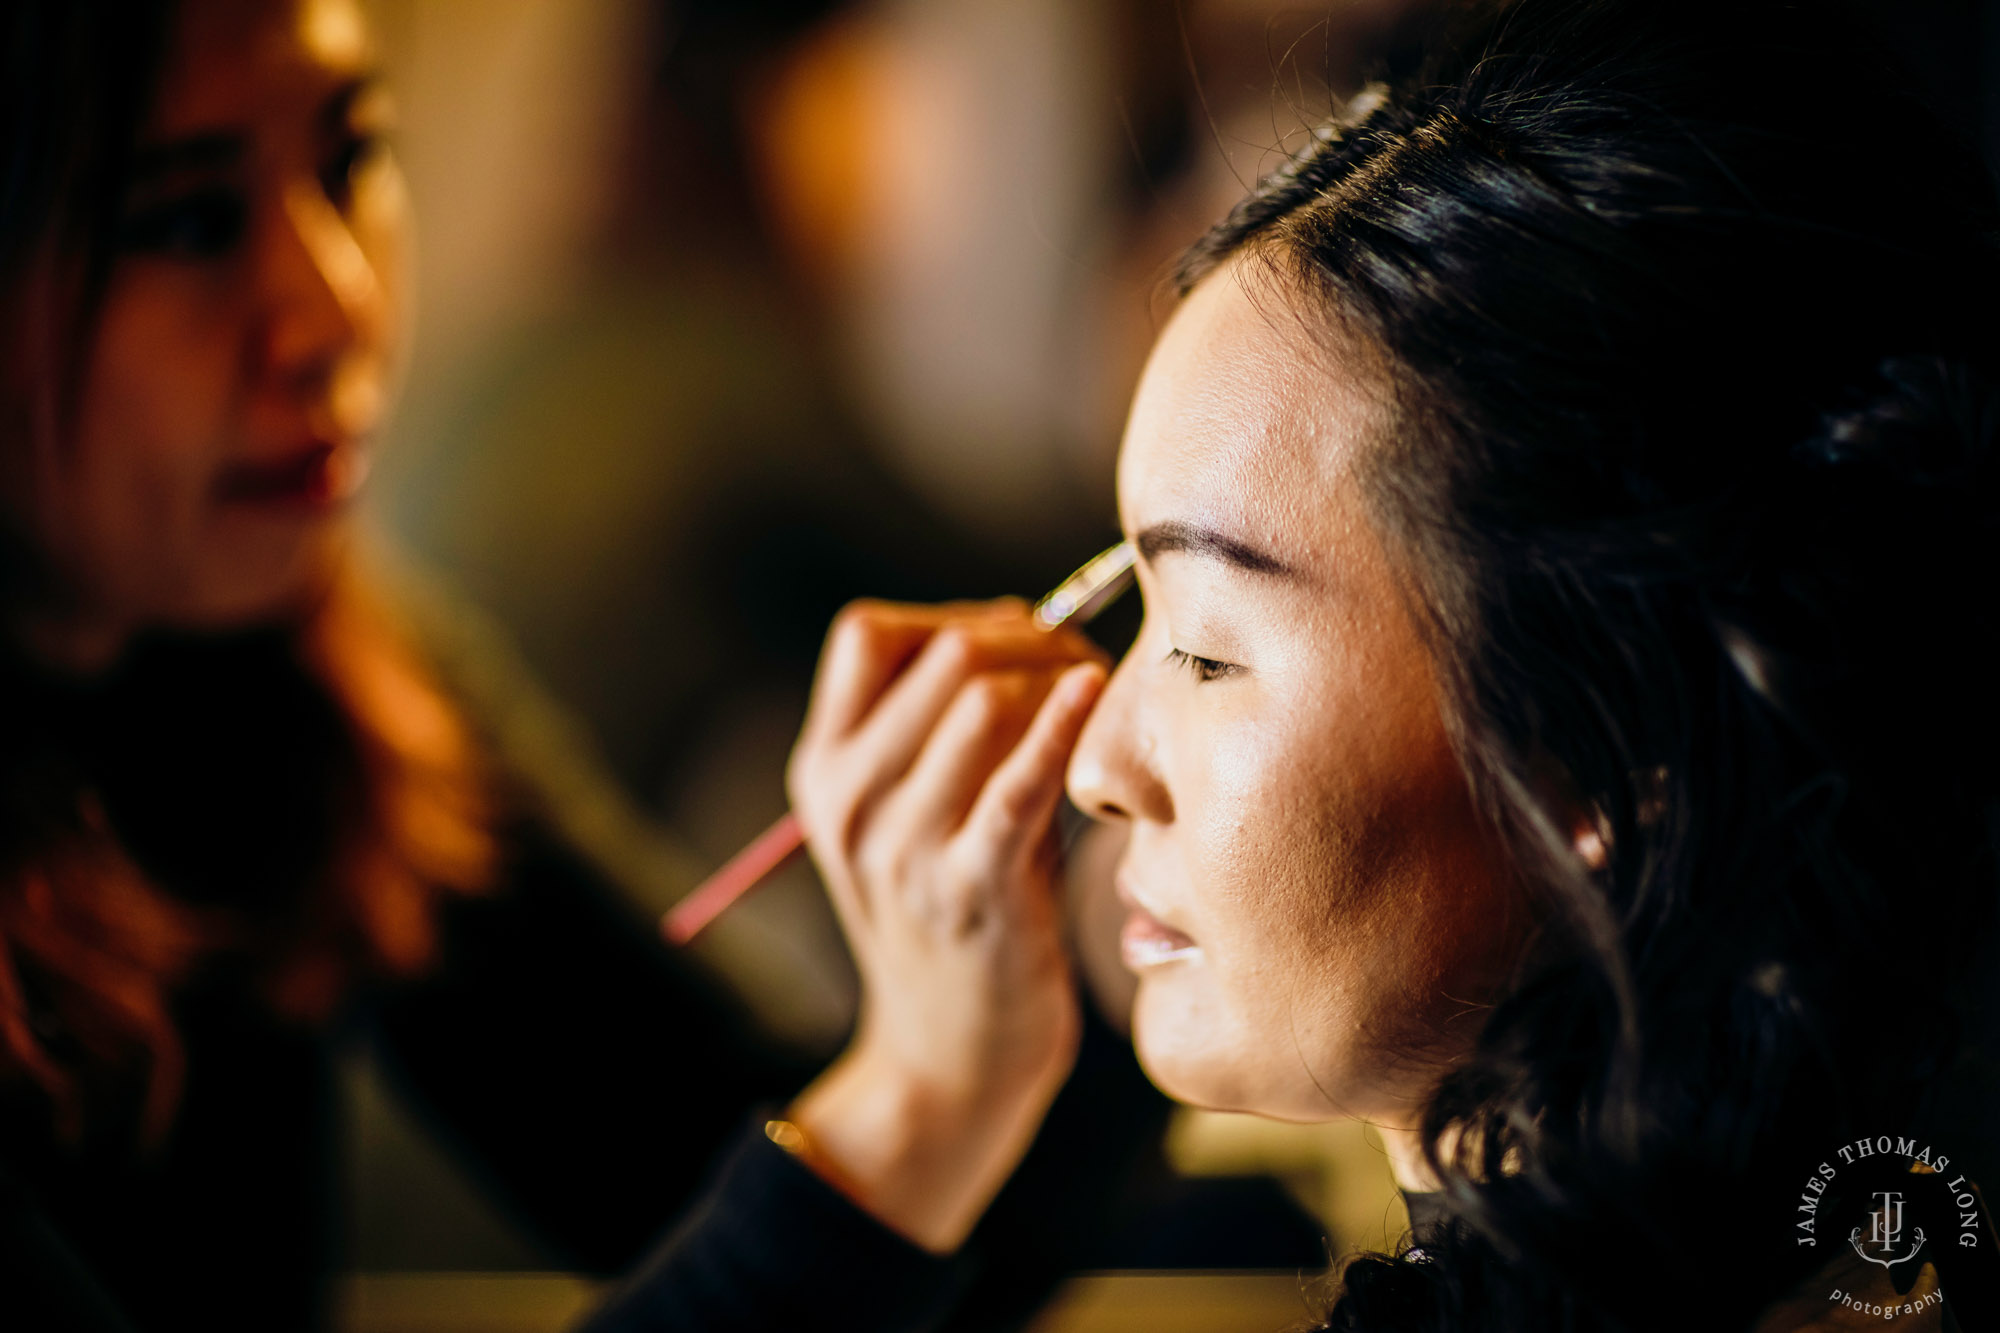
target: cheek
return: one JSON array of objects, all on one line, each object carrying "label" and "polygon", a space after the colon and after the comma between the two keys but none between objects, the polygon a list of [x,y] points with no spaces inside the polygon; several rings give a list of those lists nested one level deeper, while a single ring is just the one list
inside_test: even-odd
[{"label": "cheek", "polygon": [[1468,1037],[1452,1028],[1486,982],[1497,892],[1492,860],[1451,751],[1425,700],[1380,697],[1364,709],[1293,702],[1273,713],[1289,722],[1265,727],[1242,715],[1186,740],[1204,760],[1175,795],[1195,912],[1188,924],[1206,954],[1201,968],[1162,976],[1139,1020],[1155,1019],[1155,1058],[1180,1096],[1294,1119],[1397,1114],[1427,1081],[1432,1056]]},{"label": "cheek", "polygon": [[98,322],[74,431],[41,503],[50,554],[83,594],[123,608],[139,608],[163,596],[191,564],[210,509],[208,498],[218,466],[228,458],[238,393],[240,348],[232,304],[213,279],[167,266],[148,266],[114,283]]},{"label": "cheek", "polygon": [[169,270],[122,284],[108,299],[99,325],[72,448],[68,450],[61,506],[98,547],[156,544],[186,535],[198,521],[218,466],[228,457],[241,351],[231,304],[196,275]]},{"label": "cheek", "polygon": [[238,390],[243,357],[243,312],[235,283],[226,271],[164,263],[132,264],[130,274],[116,281],[104,304],[98,324],[85,390],[84,427],[99,417],[106,427],[95,432],[107,447],[142,457],[185,459],[194,454],[221,455],[225,443],[219,438]]},{"label": "cheek", "polygon": [[1296,708],[1251,708],[1246,694],[1237,701],[1203,700],[1192,721],[1161,736],[1175,812],[1170,859],[1178,865],[1186,927],[1203,949],[1199,962],[1143,974],[1135,1016],[1135,1035],[1148,1072],[1169,1094],[1197,1104],[1297,1119],[1325,1118],[1343,1109],[1322,1094],[1346,1095],[1326,1081],[1323,1033],[1329,1012],[1344,1009],[1354,943],[1339,923],[1355,861],[1350,828],[1338,803],[1328,803],[1327,756],[1316,752],[1311,729],[1298,727]]},{"label": "cheek", "polygon": [[1200,758],[1184,779],[1190,799],[1175,802],[1183,815],[1203,926],[1228,958],[1255,956],[1264,962],[1320,955],[1341,921],[1351,921],[1377,875],[1378,844],[1393,819],[1394,796],[1383,790],[1371,739],[1316,689],[1246,695],[1239,707],[1216,708],[1177,748]]}]

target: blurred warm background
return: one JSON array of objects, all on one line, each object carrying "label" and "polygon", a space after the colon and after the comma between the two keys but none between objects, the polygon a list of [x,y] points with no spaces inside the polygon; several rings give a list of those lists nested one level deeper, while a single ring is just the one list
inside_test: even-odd
[{"label": "blurred warm background", "polygon": [[[1112,538],[1111,470],[1124,404],[1165,303],[1160,283],[1175,253],[1423,27],[1411,0],[865,0],[376,0],[419,225],[417,337],[393,440],[373,485],[373,525],[413,576],[480,610],[465,632],[547,691],[520,743],[563,752],[589,838],[621,866],[642,908],[656,912],[783,810],[782,770],[826,620],[860,593],[915,598],[1038,592]],[[350,1205],[357,1267],[371,1274],[536,1269],[542,1261],[398,1115],[360,1053],[351,1071],[357,1158]],[[816,884],[802,867],[730,915],[700,946],[782,1030],[831,1052],[852,1016],[853,983]],[[1326,1220],[1337,1248],[1385,1244],[1403,1224],[1375,1143],[1353,1127],[1287,1128],[1187,1114],[1169,1144],[1185,1172],[1272,1171]],[[1980,130],[1996,123],[1980,5],[1936,2],[1897,8],[1949,106]],[[512,1300],[560,1323],[563,1288]],[[394,1281],[370,1287],[380,1321]]]}]

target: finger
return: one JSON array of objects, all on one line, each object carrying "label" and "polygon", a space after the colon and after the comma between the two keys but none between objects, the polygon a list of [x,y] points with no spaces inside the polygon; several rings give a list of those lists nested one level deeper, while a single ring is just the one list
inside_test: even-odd
[{"label": "finger", "polygon": [[851,736],[846,757],[839,761],[849,783],[872,799],[900,780],[913,764],[924,743],[963,684],[978,672],[1063,667],[1087,654],[1078,636],[1036,629],[1026,616],[958,621],[937,630],[919,652],[913,664],[890,685],[868,717]]},{"label": "finger", "polygon": [[[888,677],[902,670],[901,661],[917,653],[939,670],[941,658],[957,657],[974,664],[986,653],[975,646],[984,626],[1008,626],[1016,636],[1033,632],[1020,628],[1031,623],[1025,604],[1014,597],[989,602],[923,606],[859,601],[842,612],[829,648],[830,662],[821,677],[833,682],[822,692],[817,717],[810,718],[787,766],[787,789],[816,856],[839,856],[851,847],[863,815],[908,765],[908,754],[891,745],[885,759],[879,725],[872,731],[873,743],[850,743],[841,733],[853,724],[847,716]],[[936,718],[918,713],[913,721],[927,732]],[[923,738],[921,733],[907,739],[907,753],[913,754]],[[956,688],[957,675],[944,680],[946,688]]]},{"label": "finger", "polygon": [[895,792],[885,800],[878,816],[884,836],[907,839],[928,836],[940,841],[957,831],[986,781],[1028,729],[1059,675],[1048,669],[982,673],[971,678],[960,689]]},{"label": "finger", "polygon": [[852,602],[837,615],[827,636],[806,717],[804,732],[814,735],[843,735],[866,715],[884,689],[943,624],[998,614],[1019,599],[1004,599],[998,603],[955,602],[938,605],[916,605],[867,600]]},{"label": "finger", "polygon": [[974,851],[983,860],[1002,864],[1032,851],[1045,838],[1063,789],[1064,770],[1085,722],[1103,688],[1107,676],[1101,665],[1092,661],[1065,670],[1042,704],[1026,733],[996,769],[980,791],[959,835],[974,844]]}]

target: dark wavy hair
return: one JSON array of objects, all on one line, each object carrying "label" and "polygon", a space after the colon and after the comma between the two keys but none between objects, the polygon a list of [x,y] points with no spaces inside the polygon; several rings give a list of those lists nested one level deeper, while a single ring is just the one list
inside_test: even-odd
[{"label": "dark wavy hair", "polygon": [[[1464,13],[1420,73],[1369,92],[1188,254],[1183,291],[1226,260],[1262,264],[1360,365],[1378,364],[1395,419],[1368,477],[1377,520],[1405,555],[1467,778],[1545,901],[1551,937],[1490,1014],[1475,1053],[1438,1083],[1422,1128],[1451,1219],[1409,1252],[1350,1260],[1325,1321],[1328,1329],[1619,1329],[1744,1326],[1829,1257],[1795,1242],[1799,1185],[1840,1145],[1866,1135],[1944,1132],[1940,1089],[1967,1043],[1971,965],[1989,935],[2000,853],[1995,669],[2000,657],[2000,508],[1995,492],[1999,287],[1984,174],[1823,4],[1523,0]],[[1576,811],[1595,821],[1609,854],[1595,869],[1570,845]]]}]

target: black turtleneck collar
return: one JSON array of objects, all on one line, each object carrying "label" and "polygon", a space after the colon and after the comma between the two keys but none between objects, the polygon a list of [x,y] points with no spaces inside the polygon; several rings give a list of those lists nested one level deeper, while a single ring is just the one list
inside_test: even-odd
[{"label": "black turtleneck collar", "polygon": [[1420,1244],[1443,1228],[1450,1216],[1442,1192],[1401,1191],[1409,1215],[1411,1232],[1415,1243]]}]

